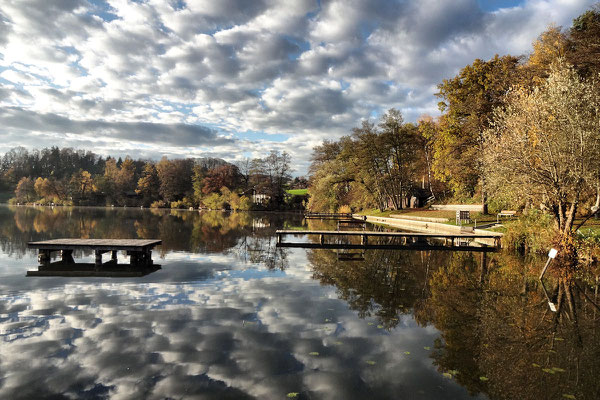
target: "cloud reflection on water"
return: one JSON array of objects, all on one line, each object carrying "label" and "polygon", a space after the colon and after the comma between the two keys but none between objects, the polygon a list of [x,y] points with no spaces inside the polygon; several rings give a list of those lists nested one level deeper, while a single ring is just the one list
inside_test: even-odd
[{"label": "cloud reflection on water", "polygon": [[[395,329],[389,332],[358,318],[336,295],[334,288],[322,286],[312,280],[303,250],[290,254],[295,266],[283,272],[260,271],[229,258],[229,267],[221,255],[218,263],[165,260],[162,270],[136,283],[110,280],[70,283],[66,280],[12,294],[3,289],[0,305],[0,330],[3,344],[0,348],[0,372],[3,379],[0,383],[0,398],[22,398],[54,394],[75,397],[129,399],[202,396],[206,398],[284,398],[287,393],[308,391],[316,398],[387,398],[390,393],[423,393],[423,398],[453,398],[466,396],[464,389],[439,375],[424,353],[437,335],[434,328],[419,328],[411,316],[405,316]],[[175,257],[181,259],[195,256],[188,254]]]}]

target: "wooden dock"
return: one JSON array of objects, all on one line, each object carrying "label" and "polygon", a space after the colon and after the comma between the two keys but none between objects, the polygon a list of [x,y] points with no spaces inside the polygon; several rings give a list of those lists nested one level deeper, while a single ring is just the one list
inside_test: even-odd
[{"label": "wooden dock", "polygon": [[341,219],[346,220],[352,220],[353,218],[352,214],[350,213],[305,213],[304,218],[307,219],[324,219],[337,220]]},{"label": "wooden dock", "polygon": [[152,239],[149,240],[145,239],[56,239],[47,241],[31,242],[27,243],[29,248],[34,248],[39,250],[38,260],[42,266],[46,266],[50,265],[52,252],[61,251],[62,263],[69,264],[73,264],[74,260],[72,255],[74,250],[81,250],[94,251],[95,255],[95,265],[97,268],[102,266],[102,254],[109,252],[113,253],[111,259],[113,264],[116,263],[118,251],[126,251],[130,258],[130,265],[135,266],[149,266],[153,264],[151,256],[152,249],[157,245],[161,244],[162,240]]},{"label": "wooden dock", "polygon": [[428,239],[440,239],[454,246],[455,241],[460,241],[478,239],[494,239],[495,247],[500,247],[500,236],[492,233],[488,234],[458,233],[454,234],[438,233],[423,233],[401,232],[362,231],[338,231],[310,230],[303,231],[293,230],[276,230],[277,244],[283,244],[283,237],[289,235],[319,235],[319,244],[324,245],[327,237],[346,237],[357,236],[361,238],[361,245],[365,246],[369,244],[368,237],[377,238],[402,238],[411,239],[415,241],[422,241]]}]

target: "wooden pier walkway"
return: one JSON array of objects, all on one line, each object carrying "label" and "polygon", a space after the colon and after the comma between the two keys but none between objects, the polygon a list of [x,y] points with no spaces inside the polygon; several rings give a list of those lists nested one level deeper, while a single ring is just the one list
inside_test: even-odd
[{"label": "wooden pier walkway", "polygon": [[307,219],[328,219],[337,220],[341,219],[348,220],[352,220],[353,218],[353,214],[351,213],[305,213],[304,218]]},{"label": "wooden pier walkway", "polygon": [[458,233],[454,234],[438,233],[422,233],[400,232],[363,231],[338,231],[310,230],[301,231],[297,230],[276,230],[277,244],[283,244],[283,236],[292,235],[318,235],[320,245],[326,244],[325,237],[339,237],[360,236],[362,246],[368,245],[368,237],[378,238],[383,237],[411,238],[415,240],[434,239],[442,239],[454,246],[455,240],[491,239],[494,239],[495,247],[500,247],[500,236],[492,233],[488,234]]},{"label": "wooden pier walkway", "polygon": [[42,266],[49,266],[51,261],[51,256],[52,252],[60,251],[63,264],[73,264],[74,260],[72,255],[74,250],[83,250],[94,251],[95,255],[95,266],[98,267],[102,266],[102,253],[112,252],[112,260],[113,264],[117,261],[117,251],[126,251],[130,258],[130,265],[135,266],[149,266],[153,264],[151,256],[152,249],[157,245],[161,244],[162,240],[152,239],[149,240],[145,239],[55,239],[45,241],[29,242],[27,247],[38,249],[39,253],[38,260]]}]

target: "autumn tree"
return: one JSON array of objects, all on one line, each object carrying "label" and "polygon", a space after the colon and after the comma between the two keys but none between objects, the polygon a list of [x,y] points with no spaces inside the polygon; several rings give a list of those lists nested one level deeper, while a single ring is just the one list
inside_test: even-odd
[{"label": "autumn tree", "polygon": [[88,198],[89,194],[96,190],[91,174],[87,171],[81,170],[71,176],[70,183],[70,187],[71,185],[73,195],[80,200],[84,200]]},{"label": "autumn tree", "polygon": [[34,183],[34,187],[35,191],[40,198],[46,198],[51,196],[51,192],[49,187],[48,180],[49,179],[45,178],[38,177]]},{"label": "autumn tree", "polygon": [[444,80],[438,87],[439,91],[437,95],[441,100],[439,107],[443,114],[440,119],[440,128],[434,146],[435,150],[434,169],[437,176],[448,182],[456,194],[470,197],[474,195],[478,186],[481,190],[484,213],[487,213],[487,198],[484,177],[482,173],[482,160],[481,156],[484,146],[482,133],[489,125],[494,109],[504,105],[504,96],[513,85],[519,81],[519,58],[507,55],[502,57],[497,55],[488,62],[478,59],[461,70],[456,77]]},{"label": "autumn tree", "polygon": [[582,77],[592,77],[600,73],[600,4],[594,7],[575,19],[568,33],[566,59],[579,73]]},{"label": "autumn tree", "polygon": [[154,201],[158,200],[159,196],[159,180],[157,171],[155,166],[152,162],[147,162],[144,166],[142,173],[142,175],[138,181],[137,186],[136,193],[142,196],[143,202],[146,206],[150,205]]},{"label": "autumn tree", "polygon": [[127,156],[124,161],[122,161],[118,171],[116,175],[115,184],[116,182],[116,189],[119,195],[122,196],[129,191],[133,191],[135,186],[134,178],[135,174],[135,165],[132,159]]},{"label": "autumn tree", "polygon": [[159,187],[159,192],[163,199],[169,203],[175,201],[180,200],[185,196],[192,193],[192,178],[193,160],[189,159],[181,159],[169,160],[164,156],[156,166],[160,184]]},{"label": "autumn tree", "polygon": [[209,170],[203,180],[202,193],[206,194],[219,191],[221,188],[225,187],[230,190],[234,189],[240,185],[242,179],[237,166],[230,164],[226,164]]},{"label": "autumn tree", "polygon": [[36,194],[35,190],[34,183],[29,177],[24,177],[19,180],[16,187],[15,192],[17,201],[22,202],[29,202],[34,200]]},{"label": "autumn tree", "polygon": [[600,98],[596,80],[582,80],[573,69],[562,63],[553,65],[550,75],[544,84],[531,90],[517,89],[509,95],[506,107],[497,109],[491,127],[484,133],[486,144],[483,158],[489,189],[496,195],[522,202],[526,198],[533,202],[545,204],[555,218],[556,227],[564,238],[570,235],[584,190],[597,185],[600,168],[600,113]]},{"label": "autumn tree", "polygon": [[532,79],[532,81],[538,84],[543,82],[548,76],[550,72],[551,65],[559,59],[564,58],[568,50],[567,36],[560,27],[550,25],[547,30],[542,33],[533,44],[533,50],[527,61],[526,68]]},{"label": "autumn tree", "polygon": [[417,129],[417,133],[420,138],[422,161],[424,165],[424,171],[427,177],[427,187],[433,199],[435,199],[435,192],[433,188],[433,169],[434,149],[434,145],[439,129],[438,122],[434,120],[431,116],[424,115],[419,118]]}]

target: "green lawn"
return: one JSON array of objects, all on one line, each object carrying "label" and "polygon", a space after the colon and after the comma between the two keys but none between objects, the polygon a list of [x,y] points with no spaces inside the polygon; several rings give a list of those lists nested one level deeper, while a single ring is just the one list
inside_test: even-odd
[{"label": "green lawn", "polygon": [[308,189],[289,189],[291,190],[286,190],[287,193],[291,195],[298,195],[300,196],[307,195],[308,191]]}]

